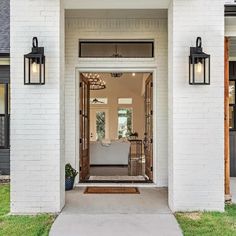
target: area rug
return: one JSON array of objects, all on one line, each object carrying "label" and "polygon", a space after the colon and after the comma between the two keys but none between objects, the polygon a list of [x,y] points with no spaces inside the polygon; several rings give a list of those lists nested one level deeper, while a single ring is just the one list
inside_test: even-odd
[{"label": "area rug", "polygon": [[135,187],[87,187],[84,192],[84,194],[140,194],[139,189]]},{"label": "area rug", "polygon": [[145,177],[143,176],[90,176],[89,180],[94,181],[145,181]]}]

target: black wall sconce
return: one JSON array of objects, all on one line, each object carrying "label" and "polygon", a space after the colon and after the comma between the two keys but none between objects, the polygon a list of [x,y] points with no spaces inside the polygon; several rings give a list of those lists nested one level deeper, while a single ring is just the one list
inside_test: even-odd
[{"label": "black wall sconce", "polygon": [[32,51],[28,54],[24,55],[24,84],[27,85],[41,85],[45,84],[45,62],[44,47],[38,47],[38,41],[37,37],[33,37],[32,42]]},{"label": "black wall sconce", "polygon": [[197,37],[196,43],[196,47],[190,47],[189,66],[189,84],[192,85],[210,85],[210,55],[203,52],[202,46],[202,42],[201,37]]}]

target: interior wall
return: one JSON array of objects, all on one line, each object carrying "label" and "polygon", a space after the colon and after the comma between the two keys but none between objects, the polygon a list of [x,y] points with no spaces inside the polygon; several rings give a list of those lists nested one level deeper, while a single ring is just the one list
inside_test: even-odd
[{"label": "interior wall", "polygon": [[[168,117],[167,96],[167,79],[168,75],[167,50],[167,44],[168,40],[167,33],[167,11],[158,10],[149,15],[149,10],[145,11],[145,17],[141,18],[134,9],[130,14],[126,13],[124,18],[125,9],[122,12],[122,17],[119,16],[119,10],[115,11],[107,10],[98,15],[89,14],[86,10],[87,16],[80,17],[80,12],[72,16],[66,12],[65,33],[66,37],[65,60],[65,150],[66,162],[70,162],[74,167],[79,168],[78,136],[76,134],[76,118],[78,114],[76,112],[77,102],[76,86],[78,86],[76,81],[78,69],[84,72],[91,70],[85,68],[99,68],[99,66],[112,69],[116,68],[150,68],[150,71],[155,70],[154,84],[158,89],[154,91],[156,94],[154,112],[156,112],[156,120],[154,120],[155,130],[156,136],[154,140],[156,147],[154,151],[154,179],[157,180],[157,186],[167,186],[168,175],[167,170],[168,131],[167,124]],[[155,42],[155,58],[141,59],[142,58],[134,59],[117,58],[109,59],[100,59],[78,58],[78,51],[79,39],[153,39]]]},{"label": "interior wall", "polygon": [[[128,82],[126,78],[110,78],[106,77],[104,80],[107,86],[105,90],[93,90],[89,93],[91,98],[100,98],[104,97],[108,98],[108,104],[91,104],[91,108],[107,108],[109,113],[108,115],[109,119],[108,121],[109,129],[109,139],[113,140],[118,139],[118,108],[132,108],[133,111],[132,116],[132,120],[133,132],[138,132],[139,136],[139,140],[144,138],[144,113],[144,98],[141,93],[142,93],[142,72],[140,75],[136,75],[136,79],[135,77],[128,78],[129,80]],[[132,104],[128,105],[121,104],[123,105],[118,104],[118,98],[133,98]],[[135,89],[132,89],[132,83],[136,83]]]}]

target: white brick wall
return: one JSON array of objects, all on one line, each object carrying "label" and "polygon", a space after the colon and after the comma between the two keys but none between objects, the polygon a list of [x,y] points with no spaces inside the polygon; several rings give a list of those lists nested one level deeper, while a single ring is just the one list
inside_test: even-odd
[{"label": "white brick wall", "polygon": [[[213,6],[211,0],[173,0],[169,10],[169,121],[169,203],[172,210],[224,210],[224,129],[223,125],[224,115],[224,0],[215,0]],[[211,55],[211,86],[190,86],[188,83],[188,65],[189,47],[195,45],[196,36],[202,36],[204,50]]]},{"label": "white brick wall", "polygon": [[[152,61],[152,65],[157,69],[156,79],[157,85],[156,109],[157,119],[156,123],[157,143],[156,179],[159,186],[167,186],[167,156],[169,156],[169,203],[172,210],[224,210],[224,164],[223,107],[224,77],[223,70],[224,4],[224,0],[214,0],[214,7],[211,0],[173,0],[169,8],[169,75],[167,92],[167,19],[89,19],[67,18],[66,23],[66,38],[65,85],[63,78],[63,60],[64,56],[63,43],[63,8],[58,0],[11,0],[11,156],[11,212],[16,213],[49,212],[60,211],[64,203],[64,150],[66,155],[66,161],[78,167],[79,158],[76,154],[76,69],[89,65],[87,60],[78,60],[78,38],[152,38],[156,40],[156,60]],[[188,86],[188,63],[189,47],[195,45],[196,36],[202,36],[204,50],[211,55],[211,86]],[[23,86],[23,55],[31,50],[31,41],[33,36],[38,36],[40,45],[45,47],[46,61],[46,86]],[[106,63],[107,67],[113,68],[119,66],[123,67],[135,65],[140,67],[151,66],[145,61],[131,61],[122,62],[118,60]],[[88,62],[95,67],[105,63],[98,60]],[[167,117],[167,94],[169,98],[169,114]],[[167,135],[167,119],[169,123],[169,139]],[[64,92],[65,94],[65,122],[64,119]],[[64,137],[64,123],[66,132]]]},{"label": "white brick wall", "polygon": [[[157,158],[155,165],[156,177],[158,186],[167,186],[167,114],[167,21],[166,17],[161,18],[141,19],[130,18],[126,19],[116,18],[92,18],[90,14],[90,18],[66,17],[66,57],[65,80],[65,120],[66,118],[65,127],[65,148],[66,162],[69,162],[78,168],[79,164],[79,158],[76,154],[76,101],[75,97],[76,91],[75,81],[76,77],[75,68],[84,68],[89,65],[95,68],[102,66],[108,68],[114,68],[131,66],[148,67],[152,66],[152,67],[157,69],[156,79],[157,85],[156,111],[157,117],[156,127],[157,138],[156,142],[157,148],[156,154]],[[156,45],[155,54],[157,58],[148,62],[140,60],[121,60],[117,59],[112,62],[106,59],[105,61],[99,60],[78,59],[78,43],[80,38],[93,39],[133,39],[155,39]]]},{"label": "white brick wall", "polygon": [[[64,204],[64,144],[63,132],[64,128],[63,113],[63,92],[63,57],[63,42],[59,38],[64,35],[61,26],[60,20],[62,12],[60,12],[60,0],[11,0],[11,213],[58,212]],[[23,83],[23,55],[27,53],[31,50],[31,41],[33,36],[37,36],[39,40],[39,45],[45,47],[46,63],[46,85],[42,86],[25,86]]]}]

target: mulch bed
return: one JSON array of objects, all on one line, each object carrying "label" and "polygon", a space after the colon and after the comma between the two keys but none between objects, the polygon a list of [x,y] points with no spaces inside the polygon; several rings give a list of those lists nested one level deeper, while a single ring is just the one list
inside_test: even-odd
[{"label": "mulch bed", "polygon": [[0,184],[5,184],[10,183],[10,176],[0,175]]}]

